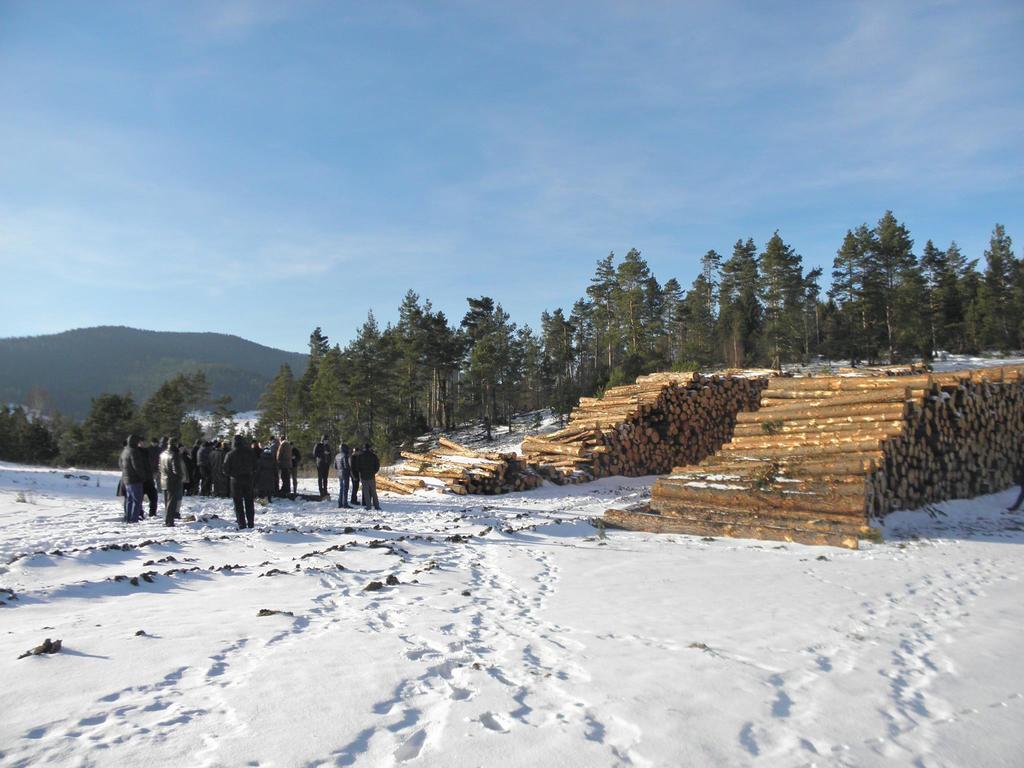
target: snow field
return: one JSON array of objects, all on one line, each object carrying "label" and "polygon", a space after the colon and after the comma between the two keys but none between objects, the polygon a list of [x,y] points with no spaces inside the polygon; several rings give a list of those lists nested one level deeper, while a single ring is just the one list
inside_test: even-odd
[{"label": "snow field", "polygon": [[[333,503],[279,502],[257,509],[257,531],[236,532],[230,500],[186,498],[183,511],[201,519],[169,529],[150,519],[135,527],[121,524],[115,474],[0,465],[0,583],[0,601],[0,765],[309,766],[529,766],[832,765],[1017,766],[1024,748],[1024,664],[1020,657],[1024,515],[1004,513],[1015,492],[889,517],[885,543],[854,551],[780,544],[609,531],[603,540],[589,522],[608,506],[642,498],[651,479],[618,479],[497,497],[457,497],[426,492],[403,498],[382,493],[383,513],[336,509]],[[64,639],[59,654],[16,659],[46,637]],[[400,583],[371,592],[363,588],[393,574]],[[291,612],[259,617],[260,609]]]}]

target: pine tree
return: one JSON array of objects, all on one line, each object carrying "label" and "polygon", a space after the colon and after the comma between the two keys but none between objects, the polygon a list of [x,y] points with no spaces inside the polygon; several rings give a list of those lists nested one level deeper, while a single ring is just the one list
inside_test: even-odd
[{"label": "pine tree", "polygon": [[912,251],[913,242],[906,227],[898,222],[891,211],[886,211],[874,229],[872,246],[868,251],[868,266],[872,290],[868,297],[870,309],[874,315],[884,317],[884,339],[890,363],[895,363],[897,354],[897,322],[896,313],[897,293],[904,278],[912,281],[917,280],[909,270],[916,269],[916,260]]},{"label": "pine tree", "polygon": [[966,261],[962,255],[956,243],[952,242],[946,252],[940,252],[940,265],[935,278],[932,293],[932,305],[935,319],[936,333],[935,348],[960,353],[966,349],[964,323],[965,319],[963,295],[961,284],[967,269]]},{"label": "pine tree", "polygon": [[619,333],[615,322],[618,284],[614,262],[615,258],[614,252],[610,252],[606,257],[598,261],[597,267],[586,293],[592,304],[593,310],[591,318],[596,340],[604,354],[598,356],[601,365],[608,371],[612,370],[616,363],[616,349],[618,345]]},{"label": "pine tree", "polygon": [[317,326],[310,335],[308,346],[309,351],[307,367],[298,383],[296,398],[297,415],[301,421],[308,421],[312,410],[312,397],[311,392],[313,383],[316,378],[320,361],[330,348],[329,339],[322,331],[321,327]]},{"label": "pine tree", "polygon": [[751,238],[745,242],[737,240],[732,255],[722,266],[719,325],[721,329],[726,364],[737,368],[751,364],[758,359],[757,349],[760,339],[763,310],[758,298],[760,280],[756,245]]},{"label": "pine tree", "polygon": [[715,320],[710,310],[712,303],[709,298],[714,290],[702,271],[694,280],[690,290],[686,294],[683,302],[681,323],[682,327],[682,345],[681,368],[705,368],[711,366],[716,356],[714,347],[715,337]]},{"label": "pine tree", "polygon": [[818,352],[821,342],[820,314],[822,306],[820,300],[820,288],[819,281],[822,274],[822,268],[814,268],[805,275],[802,281],[802,305],[800,313],[803,327],[803,353],[805,361]]},{"label": "pine tree", "polygon": [[342,421],[348,406],[348,399],[346,390],[343,358],[340,348],[336,345],[321,355],[317,369],[317,375],[311,387],[312,406],[311,423],[314,434],[327,434],[332,444],[337,445],[343,440]]},{"label": "pine tree", "polygon": [[560,308],[551,313],[543,312],[541,320],[541,331],[544,354],[544,364],[549,382],[551,403],[555,412],[561,415],[567,415],[575,404],[577,395],[573,373],[575,354],[573,339],[575,331],[571,323],[565,317],[563,312]]},{"label": "pine tree", "polygon": [[209,389],[205,375],[201,370],[193,374],[179,374],[165,382],[143,405],[141,414],[143,423],[152,436],[171,436],[180,434],[182,424],[187,415],[204,405],[208,397]]},{"label": "pine tree", "polygon": [[344,354],[346,385],[352,409],[348,415],[347,432],[355,435],[360,442],[371,439],[374,435],[381,397],[384,391],[384,378],[388,373],[384,368],[382,335],[372,309],[357,333],[356,337],[346,349]]},{"label": "pine tree", "polygon": [[780,367],[782,363],[796,360],[800,355],[802,343],[804,288],[801,257],[785,243],[776,231],[769,240],[759,260],[761,275],[761,294],[764,306],[764,335],[771,367]]},{"label": "pine tree", "polygon": [[865,275],[867,268],[867,256],[866,247],[871,240],[865,224],[855,233],[849,229],[833,261],[832,282],[828,295],[835,306],[835,311],[832,315],[832,327],[830,353],[833,357],[849,357],[854,366],[859,359],[871,359],[871,348],[869,339],[865,290]]},{"label": "pine tree", "polygon": [[236,426],[234,420],[237,411],[231,407],[232,399],[230,395],[224,395],[214,400],[212,404],[211,419],[211,433],[215,436],[221,436],[234,437]]},{"label": "pine tree", "polygon": [[943,331],[945,325],[942,316],[941,289],[945,267],[945,254],[934,246],[933,242],[929,239],[923,248],[920,260],[920,270],[927,294],[926,304],[919,309],[926,317],[931,348],[933,351],[948,347]]},{"label": "pine tree", "polygon": [[129,434],[140,430],[134,403],[130,395],[102,394],[92,400],[90,411],[81,426],[74,444],[62,448],[65,458],[75,465],[101,467],[116,466],[118,457]]},{"label": "pine tree", "polygon": [[626,354],[633,358],[632,367],[637,366],[644,352],[646,294],[649,292],[650,269],[638,250],[633,247],[616,269],[615,311],[616,325],[621,329],[624,337]]},{"label": "pine tree", "polygon": [[260,434],[265,437],[270,435],[285,436],[295,427],[299,426],[297,401],[298,387],[289,364],[283,364],[261,398],[259,405],[260,412],[259,427]]},{"label": "pine tree", "polygon": [[986,268],[984,276],[984,343],[1005,352],[1017,347],[1019,338],[1019,323],[1020,311],[1011,300],[1018,270],[1018,265],[1012,249],[1012,241],[1001,224],[996,224],[991,237],[989,247],[984,253]]}]

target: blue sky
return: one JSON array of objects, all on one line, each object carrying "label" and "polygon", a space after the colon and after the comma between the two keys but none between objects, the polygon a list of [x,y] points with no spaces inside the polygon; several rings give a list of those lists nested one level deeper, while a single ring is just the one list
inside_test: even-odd
[{"label": "blue sky", "polygon": [[1020,2],[653,2],[587,3],[409,2],[0,2],[0,262],[5,280],[0,336],[39,334],[99,324],[233,333],[285,349],[303,350],[313,325],[344,344],[371,309],[386,323],[410,287],[459,320],[467,296],[492,295],[520,322],[537,326],[541,310],[570,305],[582,293],[598,258],[638,247],[662,282],[673,275],[688,286],[709,247],[727,254],[740,236],[763,244],[775,228],[813,265],[829,266],[845,230],[893,208],[918,243],[957,241],[971,258],[981,257],[995,221],[1024,245],[1024,5]]}]

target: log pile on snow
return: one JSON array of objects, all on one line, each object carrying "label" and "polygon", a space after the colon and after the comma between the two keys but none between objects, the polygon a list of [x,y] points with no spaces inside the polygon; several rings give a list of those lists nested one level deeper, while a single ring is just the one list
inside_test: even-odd
[{"label": "log pile on snow", "polygon": [[547,478],[557,483],[581,482],[612,475],[639,476],[668,472],[674,465],[696,462],[716,450],[731,434],[737,412],[754,408],[767,381],[765,377],[703,375],[696,373],[657,373],[639,377],[634,384],[609,388],[601,398],[581,398],[566,427],[548,435],[525,438],[522,448],[526,460]]},{"label": "log pile on snow", "polygon": [[816,377],[773,380],[761,396],[759,411],[739,414],[732,439],[717,454],[698,464],[679,467],[655,484],[649,511],[610,510],[606,522],[624,527],[857,547],[858,538],[877,536],[868,519],[899,509],[912,509],[947,499],[971,497],[1004,489],[1014,483],[1024,429],[1024,381],[1020,367],[901,377]]},{"label": "log pile on snow", "polygon": [[426,484],[427,479],[438,480],[451,491],[458,494],[499,494],[536,488],[542,483],[542,478],[515,453],[496,453],[475,451],[441,436],[438,447],[428,453],[417,453],[404,451],[400,454],[407,462],[396,467],[392,475],[378,475],[378,488],[399,493],[410,493]]}]

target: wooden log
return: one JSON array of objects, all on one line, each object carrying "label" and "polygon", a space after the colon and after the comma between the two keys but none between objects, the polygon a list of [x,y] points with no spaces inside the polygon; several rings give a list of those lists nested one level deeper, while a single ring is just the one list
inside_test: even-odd
[{"label": "wooden log", "polygon": [[670,518],[648,512],[619,510],[606,511],[603,520],[609,526],[632,530],[659,533],[677,533],[704,536],[722,536],[760,540],[779,540],[803,544],[828,545],[853,549],[859,548],[857,536],[759,526],[749,526],[724,523],[712,523]]}]

